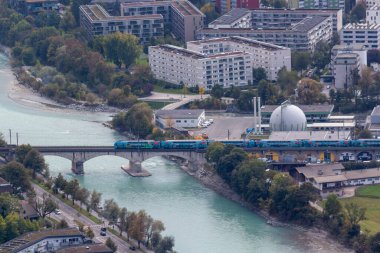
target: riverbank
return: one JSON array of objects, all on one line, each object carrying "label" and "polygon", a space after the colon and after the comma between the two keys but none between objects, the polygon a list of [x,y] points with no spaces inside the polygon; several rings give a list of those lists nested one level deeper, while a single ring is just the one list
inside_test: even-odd
[{"label": "riverbank", "polygon": [[220,176],[213,172],[213,168],[206,166],[199,168],[193,168],[190,166],[184,164],[180,161],[172,158],[168,159],[175,162],[189,175],[195,178],[206,187],[214,191],[224,197],[237,203],[253,212],[255,212],[273,226],[286,227],[299,231],[294,239],[296,241],[301,245],[303,245],[307,248],[307,252],[314,253],[346,252],[349,253],[353,253],[354,251],[337,242],[331,238],[327,231],[316,228],[306,228],[292,224],[280,222],[276,218],[269,215],[266,211],[260,210],[244,200],[228,186]]}]

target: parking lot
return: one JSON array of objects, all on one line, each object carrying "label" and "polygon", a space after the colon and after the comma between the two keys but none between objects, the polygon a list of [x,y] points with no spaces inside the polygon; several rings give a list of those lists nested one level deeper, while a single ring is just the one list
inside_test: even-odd
[{"label": "parking lot", "polygon": [[214,121],[210,126],[203,128],[194,131],[194,135],[202,135],[202,133],[206,133],[210,139],[227,139],[229,134],[229,139],[241,139],[241,134],[245,132],[247,128],[252,128],[254,124],[252,116],[243,116],[245,117],[240,116],[236,117],[230,116],[211,116],[206,118],[206,120],[212,118]]}]

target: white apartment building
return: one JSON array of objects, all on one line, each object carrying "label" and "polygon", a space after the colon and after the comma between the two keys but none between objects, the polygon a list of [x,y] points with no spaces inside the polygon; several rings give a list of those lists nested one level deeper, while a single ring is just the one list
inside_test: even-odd
[{"label": "white apartment building", "polygon": [[215,29],[224,28],[251,28],[252,26],[252,14],[250,10],[243,8],[235,8],[230,11],[217,19],[208,24],[209,29],[210,28],[217,28]]},{"label": "white apartment building", "polygon": [[252,68],[257,68],[261,67],[265,69],[268,79],[273,81],[277,80],[278,72],[284,67],[289,70],[291,69],[291,52],[290,48],[283,47],[268,43],[236,36],[236,37],[219,38],[206,40],[195,41],[187,42],[187,49],[208,55],[230,52],[239,51],[245,52],[251,55]]},{"label": "white apartment building", "polygon": [[379,24],[380,22],[380,5],[375,5],[368,8],[367,7],[366,14],[366,23],[369,24]]},{"label": "white apartment building", "polygon": [[341,53],[343,54],[338,54],[335,58],[333,62],[333,73],[335,81],[335,87],[338,89],[346,89],[351,86],[353,85],[353,77],[356,70],[360,76],[362,68],[360,64],[360,57],[358,54],[354,53]]},{"label": "white apartment building", "polygon": [[368,9],[373,6],[376,5],[380,5],[380,0],[365,0],[366,8]]},{"label": "white apartment building", "polygon": [[252,83],[252,70],[251,55],[244,52],[230,52],[208,55],[178,47],[170,45],[162,45],[158,46],[153,46],[149,47],[149,64],[153,74],[156,79],[175,84],[184,84],[188,86],[195,86],[204,87],[207,89],[211,89],[213,85],[219,84],[224,87],[237,86],[244,86]]},{"label": "white apartment building", "polygon": [[360,65],[363,66],[367,66],[367,50],[365,46],[361,45],[349,45],[351,46],[343,45],[336,45],[332,48],[331,52],[332,54],[331,58],[333,61],[338,54],[347,53],[355,53],[359,55],[360,61]]},{"label": "white apartment building", "polygon": [[380,48],[380,24],[357,23],[350,23],[345,25],[341,33],[341,44],[348,45],[364,45],[367,49]]}]

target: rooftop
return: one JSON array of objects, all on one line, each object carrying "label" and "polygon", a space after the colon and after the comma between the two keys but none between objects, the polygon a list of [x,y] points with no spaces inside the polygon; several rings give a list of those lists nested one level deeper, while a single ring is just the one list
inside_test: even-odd
[{"label": "rooftop", "polygon": [[345,59],[352,58],[356,59],[360,57],[359,56],[357,53],[340,53],[342,54],[337,54],[336,58],[334,59]]},{"label": "rooftop", "polygon": [[155,112],[156,117],[164,118],[165,119],[169,118],[174,119],[178,118],[185,119],[183,118],[193,119],[198,118],[206,111],[197,109],[193,110],[189,110],[159,110]]},{"label": "rooftop", "polygon": [[184,16],[193,15],[199,15],[204,16],[204,14],[192,4],[188,1],[180,0],[176,1],[176,0],[171,2],[171,6],[179,12]]},{"label": "rooftop", "polygon": [[336,163],[334,164],[325,164],[313,165],[309,165],[302,167],[297,167],[296,169],[300,174],[304,174],[305,177],[310,178],[325,176],[332,176],[341,174],[344,169],[343,165],[340,163]]},{"label": "rooftop", "polygon": [[232,37],[217,38],[194,41],[191,41],[187,43],[198,45],[204,44],[208,44],[222,42],[235,42],[241,44],[247,45],[251,47],[260,48],[267,50],[274,51],[278,50],[289,49],[288,48],[281,46],[260,41],[241,37],[239,36],[230,36]]},{"label": "rooftop", "polygon": [[209,24],[210,26],[217,25],[229,25],[247,15],[251,15],[251,11],[247,9],[243,8],[235,8],[213,21]]},{"label": "rooftop", "polygon": [[163,16],[160,14],[145,15],[127,16],[110,16],[108,12],[101,6],[97,4],[95,5],[84,5],[80,6],[80,8],[91,21],[104,21],[125,20],[138,20],[159,19],[163,19]]},{"label": "rooftop", "polygon": [[[330,114],[332,111],[334,107],[333,105],[297,105],[305,114],[318,113]],[[271,113],[280,105],[263,105],[261,108],[261,112],[264,113]]]},{"label": "rooftop", "polygon": [[196,59],[202,59],[206,58],[206,56],[200,53],[193,51],[189,50],[179,47],[167,44],[163,44],[165,45],[153,46],[149,47],[152,48],[154,48],[161,49],[165,51],[173,53],[180,54],[186,57],[190,57]]},{"label": "rooftop", "polygon": [[151,1],[147,1],[141,2],[142,1],[136,2],[121,3],[121,8],[126,7],[144,7],[157,6],[170,5],[171,3],[171,1],[153,1],[149,0]]},{"label": "rooftop", "polygon": [[353,45],[335,45],[332,49],[332,51],[366,51],[366,49],[364,45],[355,44]]},{"label": "rooftop", "polygon": [[380,29],[380,24],[376,24],[360,23],[349,23],[345,25],[343,29],[345,29],[342,31],[349,30],[376,30]]},{"label": "rooftop", "polygon": [[338,9],[322,9],[324,10],[318,9],[256,9],[251,11],[253,12],[251,13],[260,13],[258,12],[273,13],[302,13],[311,14],[315,13],[319,14],[323,13],[330,14],[334,14],[342,10]]},{"label": "rooftop", "polygon": [[374,107],[373,112],[372,110],[371,116],[380,116],[380,105],[376,105],[378,106]]},{"label": "rooftop", "polygon": [[380,10],[380,5],[376,4],[374,5],[369,8],[366,9],[368,10]]},{"label": "rooftop", "polygon": [[295,24],[290,27],[290,30],[294,31],[303,32],[307,32],[313,28],[319,25],[327,19],[331,18],[330,17],[316,16],[308,16],[299,22]]},{"label": "rooftop", "polygon": [[293,131],[272,131],[269,137],[269,140],[276,140],[280,141],[291,140],[342,140],[343,135],[344,136],[350,136],[349,131],[344,135],[341,130],[339,134],[338,131],[297,131],[299,132]]},{"label": "rooftop", "polygon": [[54,2],[58,3],[58,0],[25,0],[26,3],[39,3],[50,2]]},{"label": "rooftop", "polygon": [[75,246],[70,247],[66,247],[56,251],[56,253],[110,253],[114,252],[105,245],[101,243],[97,243],[95,244],[90,244]]},{"label": "rooftop", "polygon": [[0,185],[9,185],[10,183],[1,177],[0,178]]},{"label": "rooftop", "polygon": [[67,229],[46,230],[31,232],[25,234],[5,243],[0,245],[0,253],[15,253],[46,238],[62,237],[77,236],[83,236],[81,232],[75,228],[65,228]]}]

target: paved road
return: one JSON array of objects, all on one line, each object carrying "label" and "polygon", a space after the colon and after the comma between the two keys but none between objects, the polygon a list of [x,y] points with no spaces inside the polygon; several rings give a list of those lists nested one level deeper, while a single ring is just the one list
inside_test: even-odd
[{"label": "paved road", "polygon": [[[38,198],[41,198],[44,193],[52,197],[58,204],[61,214],[58,215],[53,213],[49,216],[57,220],[65,219],[69,226],[74,227],[78,227],[74,220],[76,220],[82,223],[86,226],[91,227],[95,235],[93,240],[97,242],[105,243],[106,239],[109,237],[115,242],[118,247],[117,252],[121,253],[132,252],[142,252],[138,250],[134,251],[129,250],[130,245],[126,242],[118,237],[107,231],[107,236],[100,236],[100,230],[103,225],[99,225],[94,222],[85,216],[81,215],[73,208],[60,200],[56,197],[50,194],[36,184],[32,184]],[[145,249],[143,249],[147,252],[152,252]]]}]

